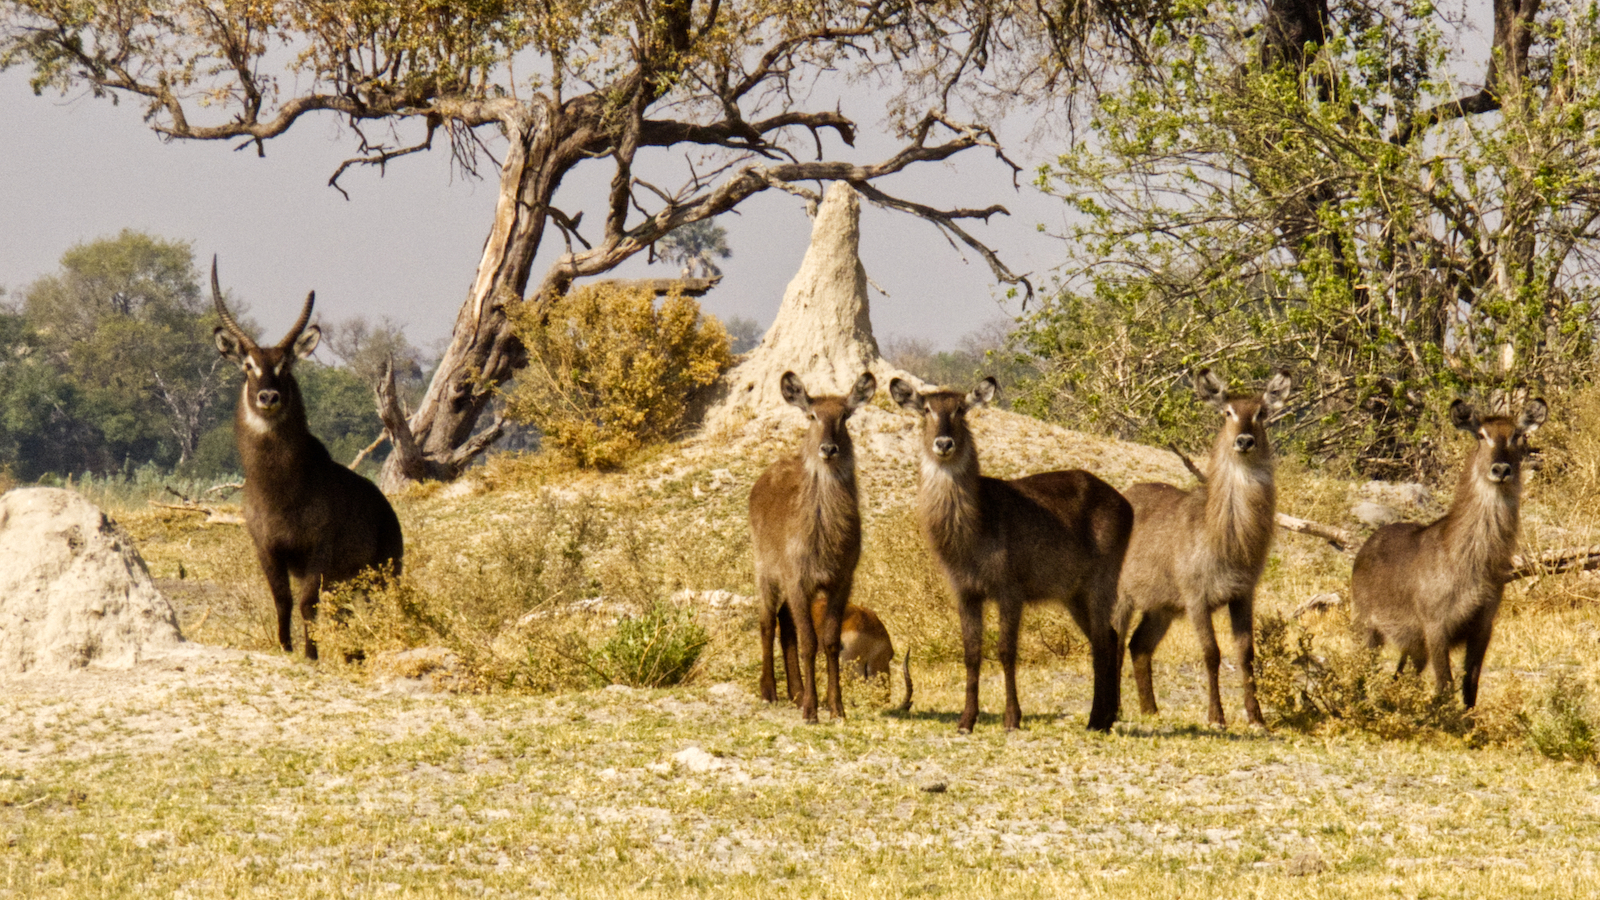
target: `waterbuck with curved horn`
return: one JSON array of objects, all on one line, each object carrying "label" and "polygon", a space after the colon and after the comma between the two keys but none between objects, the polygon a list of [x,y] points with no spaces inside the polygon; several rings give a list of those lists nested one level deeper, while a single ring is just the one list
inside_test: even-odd
[{"label": "waterbuck with curved horn", "polygon": [[1461,690],[1464,707],[1475,706],[1482,667],[1518,540],[1522,462],[1528,451],[1527,436],[1544,424],[1549,410],[1543,399],[1528,400],[1518,420],[1502,414],[1480,418],[1466,402],[1457,398],[1449,409],[1454,426],[1473,435],[1477,443],[1461,471],[1453,503],[1446,515],[1430,524],[1396,523],[1379,528],[1359,550],[1352,570],[1352,611],[1356,631],[1372,649],[1391,642],[1401,650],[1399,674],[1410,659],[1420,675],[1425,661],[1432,668],[1437,695],[1448,696],[1453,685],[1449,653],[1453,647],[1466,644]]},{"label": "waterbuck with curved horn", "polygon": [[889,383],[892,400],[921,418],[922,454],[917,516],[925,538],[957,599],[966,671],[966,702],[957,730],[970,733],[977,719],[985,600],[997,605],[999,625],[998,655],[1005,678],[1005,729],[1018,729],[1021,719],[1015,676],[1018,638],[1024,605],[1044,601],[1060,602],[1090,640],[1093,663],[1093,698],[1087,727],[1108,732],[1118,717],[1120,654],[1113,618],[1118,580],[1133,523],[1133,511],[1121,494],[1099,478],[1083,470],[1045,472],[1009,481],[981,476],[976,445],[966,419],[968,411],[991,402],[998,388],[994,378],[985,378],[969,395],[951,391],[918,392],[909,382],[896,378]]},{"label": "waterbuck with curved horn", "polygon": [[[1256,696],[1254,669],[1253,607],[1256,587],[1266,563],[1275,525],[1276,499],[1274,461],[1265,424],[1284,405],[1293,385],[1287,372],[1276,372],[1260,394],[1229,394],[1224,383],[1208,369],[1200,369],[1193,378],[1197,396],[1220,412],[1224,421],[1209,458],[1203,484],[1189,492],[1165,483],[1139,483],[1124,491],[1135,511],[1135,526],[1121,580],[1116,629],[1127,640],[1143,714],[1155,714],[1156,704],[1152,681],[1152,656],[1174,619],[1185,614],[1196,631],[1208,676],[1209,722],[1225,725],[1219,686],[1220,653],[1212,620],[1213,612],[1226,605],[1241,673],[1246,717],[1251,724],[1265,725]],[[1135,612],[1142,614],[1138,626],[1128,635]]]},{"label": "waterbuck with curved horn", "polygon": [[279,642],[284,650],[293,652],[291,613],[298,604],[305,629],[305,655],[317,659],[312,633],[320,591],[371,568],[396,576],[401,572],[403,541],[399,520],[383,493],[371,482],[333,460],[324,445],[308,429],[306,408],[292,369],[296,360],[311,355],[321,338],[318,325],[308,325],[314,302],[314,291],[307,296],[300,315],[280,344],[261,348],[239,326],[223,304],[214,257],[211,278],[214,303],[222,324],[213,331],[218,352],[242,369],[246,379],[235,417],[236,442],[245,477],[243,514],[277,610]]}]

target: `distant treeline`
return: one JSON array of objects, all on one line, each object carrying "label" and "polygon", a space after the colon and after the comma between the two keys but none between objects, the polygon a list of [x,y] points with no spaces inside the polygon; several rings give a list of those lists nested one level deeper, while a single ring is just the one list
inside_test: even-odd
[{"label": "distant treeline", "polygon": [[[75,246],[63,255],[58,273],[41,277],[0,302],[0,468],[20,481],[35,481],[49,475],[126,472],[152,464],[190,477],[207,478],[239,470],[231,427],[242,376],[218,355],[211,338],[218,321],[189,244],[124,229],[120,235]],[[382,428],[375,411],[372,386],[391,356],[403,391],[420,389],[425,374],[418,356],[395,325],[354,319],[339,323],[321,322],[326,336],[318,357],[332,357],[336,363],[305,359],[297,368],[313,431],[339,460],[348,461],[377,438]],[[243,297],[227,297],[234,311],[249,308]],[[243,316],[243,327],[254,332],[253,322]]]}]

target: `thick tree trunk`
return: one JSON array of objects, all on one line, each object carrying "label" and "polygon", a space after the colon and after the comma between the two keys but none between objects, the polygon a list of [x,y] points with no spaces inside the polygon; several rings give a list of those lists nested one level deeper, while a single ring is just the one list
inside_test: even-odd
[{"label": "thick tree trunk", "polygon": [[[493,438],[493,434],[472,436],[479,419],[493,398],[493,388],[509,379],[525,360],[525,349],[511,331],[505,309],[510,304],[521,302],[542,237],[552,196],[564,172],[562,138],[571,136],[565,111],[550,105],[508,125],[508,148],[501,169],[495,218],[472,287],[458,314],[451,339],[419,408],[404,421],[411,433],[409,440],[397,439],[380,477],[380,488],[394,492],[410,481],[453,479]],[[401,452],[406,444],[415,450]]]}]

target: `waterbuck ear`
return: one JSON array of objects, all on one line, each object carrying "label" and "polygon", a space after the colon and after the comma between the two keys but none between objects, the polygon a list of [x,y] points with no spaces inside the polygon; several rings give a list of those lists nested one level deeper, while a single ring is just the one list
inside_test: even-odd
[{"label": "waterbuck ear", "polygon": [[237,365],[242,369],[245,367],[246,351],[242,341],[228,329],[223,326],[219,326],[214,329],[214,342],[220,354],[225,358]]},{"label": "waterbuck ear", "polygon": [[1208,368],[1202,368],[1195,373],[1194,378],[1195,391],[1199,399],[1219,409],[1223,409],[1226,405],[1227,399],[1226,385]]},{"label": "waterbuck ear", "polygon": [[1292,378],[1287,371],[1279,369],[1265,386],[1262,397],[1263,406],[1270,412],[1276,412],[1284,406],[1288,397],[1292,393],[1293,383]]},{"label": "waterbuck ear", "polygon": [[1529,401],[1524,407],[1518,423],[1518,431],[1525,435],[1530,434],[1543,425],[1547,418],[1548,412],[1548,406],[1542,398],[1536,398]]},{"label": "waterbuck ear", "polygon": [[869,401],[876,392],[877,384],[875,376],[870,372],[864,372],[856,382],[851,393],[846,399],[846,404],[849,409],[854,410]]},{"label": "waterbuck ear", "polygon": [[780,392],[785,402],[809,413],[810,405],[810,399],[799,376],[791,371],[787,371],[780,377]]},{"label": "waterbuck ear", "polygon": [[920,393],[909,383],[897,377],[890,380],[889,391],[892,400],[899,406],[914,413],[921,414],[925,411],[925,402]]},{"label": "waterbuck ear", "polygon": [[1480,430],[1481,424],[1479,416],[1465,400],[1459,398],[1452,402],[1449,411],[1452,423],[1456,428],[1476,434]]},{"label": "waterbuck ear", "polygon": [[993,400],[998,390],[998,385],[994,377],[986,377],[966,396],[963,407],[968,409],[985,406]]},{"label": "waterbuck ear", "polygon": [[314,324],[305,328],[294,342],[293,352],[296,358],[307,358],[314,352],[320,341],[320,327]]}]

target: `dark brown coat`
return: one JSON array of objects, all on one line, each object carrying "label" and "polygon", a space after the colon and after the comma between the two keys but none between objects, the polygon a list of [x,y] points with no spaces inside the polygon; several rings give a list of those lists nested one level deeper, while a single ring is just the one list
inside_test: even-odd
[{"label": "dark brown coat", "polygon": [[[839,679],[840,628],[860,553],[861,533],[853,444],[846,424],[851,413],[875,393],[876,379],[864,372],[848,397],[809,397],[799,377],[787,371],[779,384],[785,400],[808,415],[810,423],[800,454],[773,463],[758,479],[750,494],[750,516],[761,617],[762,665],[759,688],[764,701],[776,700],[773,646],[775,631],[781,642],[788,696],[799,704],[805,721],[816,721],[818,701],[815,680],[815,655],[820,642],[826,661],[828,677],[827,703],[836,719],[844,715]],[[820,597],[827,602],[821,627],[813,626],[811,603]]]},{"label": "dark brown coat", "polygon": [[1443,697],[1453,689],[1450,649],[1465,644],[1461,697],[1466,708],[1475,706],[1483,663],[1517,544],[1521,489],[1520,466],[1528,448],[1527,437],[1546,421],[1548,410],[1544,400],[1531,400],[1517,420],[1501,415],[1481,419],[1463,400],[1455,400],[1450,410],[1453,423],[1478,440],[1460,475],[1454,501],[1446,515],[1429,524],[1397,523],[1378,529],[1359,550],[1352,572],[1353,621],[1359,637],[1374,648],[1390,642],[1401,650],[1400,670],[1409,658],[1420,673],[1426,660],[1433,670],[1436,692]]},{"label": "dark brown coat", "polygon": [[967,395],[949,391],[920,393],[899,378],[890,383],[891,397],[903,408],[922,417],[921,473],[917,513],[923,534],[956,599],[961,622],[966,672],[966,704],[957,729],[969,733],[977,720],[985,600],[996,604],[999,622],[998,652],[1005,678],[1007,730],[1021,726],[1015,679],[1017,644],[1023,607],[1030,602],[1061,602],[1090,640],[1094,664],[1094,686],[1088,728],[1108,731],[1117,718],[1119,701],[1117,636],[1112,621],[1118,579],[1133,522],[1133,511],[1125,499],[1102,480],[1082,470],[1048,472],[1008,481],[980,476],[977,448],[966,419],[968,410],[989,403],[998,388],[991,377]]},{"label": "dark brown coat", "polygon": [[321,336],[317,325],[308,325],[315,293],[308,295],[298,320],[278,346],[261,348],[241,330],[223,305],[214,259],[212,273],[214,304],[224,323],[214,331],[218,352],[241,367],[246,379],[235,417],[236,440],[245,478],[244,517],[277,610],[279,643],[285,651],[293,651],[292,612],[297,600],[304,624],[306,657],[318,658],[311,632],[321,591],[373,568],[398,577],[402,567],[403,539],[399,521],[387,499],[373,483],[333,460],[322,443],[309,432],[303,399],[292,369],[296,360],[311,355]]},{"label": "dark brown coat", "polygon": [[[1266,427],[1267,419],[1282,407],[1293,386],[1286,372],[1274,375],[1260,395],[1228,395],[1222,382],[1208,370],[1199,371],[1194,382],[1198,397],[1219,410],[1225,419],[1207,463],[1205,482],[1190,492],[1162,483],[1137,484],[1125,493],[1135,512],[1135,525],[1120,585],[1116,621],[1119,634],[1127,636],[1142,712],[1156,713],[1151,664],[1153,654],[1175,617],[1186,614],[1196,631],[1208,676],[1209,722],[1224,725],[1219,683],[1220,652],[1212,622],[1213,611],[1227,606],[1241,674],[1246,714],[1251,724],[1264,724],[1255,692],[1253,630],[1254,592],[1266,562],[1276,524],[1274,462]],[[1140,624],[1128,635],[1134,613],[1140,613]]]}]

